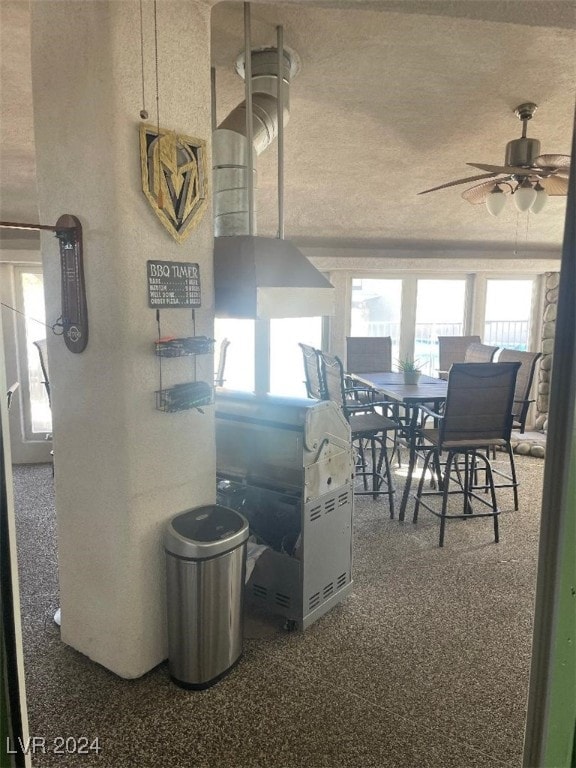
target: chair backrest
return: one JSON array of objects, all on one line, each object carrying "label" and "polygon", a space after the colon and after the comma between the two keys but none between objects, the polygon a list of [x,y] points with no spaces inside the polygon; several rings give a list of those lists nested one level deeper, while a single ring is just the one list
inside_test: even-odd
[{"label": "chair backrest", "polygon": [[521,363],[515,362],[496,364],[490,363],[454,363],[449,374],[444,416],[440,424],[440,437],[441,443],[461,441],[472,445],[477,440],[509,440],[512,427],[512,408],[517,372]]},{"label": "chair backrest", "polygon": [[475,335],[471,336],[438,336],[439,352],[439,371],[448,372],[452,364],[456,362],[464,362],[467,348],[472,344],[481,342],[480,336]]},{"label": "chair backrest", "polygon": [[516,387],[514,395],[513,413],[520,426],[522,433],[525,428],[527,414],[530,403],[530,394],[537,362],[543,353],[539,352],[524,352],[515,350],[503,349],[498,358],[498,363],[509,362],[520,362],[520,367],[516,381]]},{"label": "chair backrest", "polygon": [[477,363],[492,362],[499,348],[494,346],[491,346],[480,343],[472,343],[467,347],[463,361],[468,363],[472,362]]},{"label": "chair backrest", "polygon": [[51,399],[50,384],[47,349],[47,343],[46,339],[41,339],[43,340],[33,341],[34,345],[37,347],[39,355],[40,363],[44,380],[43,382],[47,393],[49,403],[51,406]]},{"label": "chair backrest", "polygon": [[362,373],[388,371],[392,371],[392,340],[390,336],[384,337],[347,337],[347,359],[346,370],[351,373]]},{"label": "chair backrest", "polygon": [[218,365],[216,370],[214,382],[216,386],[223,386],[225,380],[224,376],[226,361],[227,350],[231,342],[226,338],[222,340],[220,345]]},{"label": "chair backrest", "polygon": [[10,408],[14,395],[18,389],[19,387],[19,382],[15,382],[8,388],[7,393],[7,405],[8,409]]},{"label": "chair backrest", "polygon": [[305,379],[305,384],[308,398],[325,399],[324,384],[322,376],[320,358],[320,351],[309,345],[299,343],[303,356]]},{"label": "chair backrest", "polygon": [[346,415],[346,393],[345,374],[344,367],[340,359],[336,356],[332,356],[321,352],[319,355],[321,367],[321,373],[324,384],[325,399],[332,400],[342,407]]}]

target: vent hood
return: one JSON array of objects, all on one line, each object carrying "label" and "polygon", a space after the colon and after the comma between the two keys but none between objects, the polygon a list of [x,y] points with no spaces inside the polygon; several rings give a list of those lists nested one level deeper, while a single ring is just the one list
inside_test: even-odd
[{"label": "vent hood", "polygon": [[282,239],[244,235],[215,238],[214,265],[215,293],[215,313],[218,318],[260,318],[265,319],[333,315],[335,311],[335,290],[330,283],[291,242]]},{"label": "vent hood", "polygon": [[[289,85],[299,68],[299,60],[296,54],[279,45],[278,48],[263,48],[251,52],[250,70],[251,96],[238,105],[220,124],[213,134],[214,226],[214,277],[216,317],[264,319],[333,315],[335,311],[335,290],[329,282],[292,243],[281,238],[259,237],[251,232],[249,210],[255,220],[254,204],[249,188],[249,176],[255,177],[254,156],[263,152],[278,135],[281,113],[285,125],[289,117]],[[251,153],[246,116],[250,102],[252,118]],[[235,63],[238,74],[245,78],[244,58],[242,54]],[[282,92],[278,86],[279,52],[282,65]],[[279,143],[278,162],[282,169],[283,154]]]}]

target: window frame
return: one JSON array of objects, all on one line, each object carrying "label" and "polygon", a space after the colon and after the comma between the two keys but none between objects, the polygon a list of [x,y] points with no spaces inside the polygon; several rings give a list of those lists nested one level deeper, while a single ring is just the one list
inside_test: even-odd
[{"label": "window frame", "polygon": [[429,272],[425,270],[401,271],[390,269],[364,271],[352,268],[348,271],[347,304],[346,308],[347,324],[347,336],[350,332],[350,318],[352,287],[353,280],[362,279],[385,280],[400,279],[402,283],[400,342],[400,356],[403,358],[413,356],[415,340],[417,293],[418,280],[465,280],[465,289],[463,335],[477,334],[483,339],[484,333],[487,280],[526,280],[532,282],[532,292],[528,339],[528,350],[536,351],[540,345],[541,323],[541,312],[543,297],[543,274],[529,271],[515,274],[507,272],[491,271],[476,272],[457,270]]}]

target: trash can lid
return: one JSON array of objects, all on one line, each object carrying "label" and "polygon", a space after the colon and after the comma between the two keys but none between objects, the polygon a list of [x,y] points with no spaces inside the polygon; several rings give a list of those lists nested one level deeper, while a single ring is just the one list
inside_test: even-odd
[{"label": "trash can lid", "polygon": [[208,505],[187,510],[177,515],[170,520],[165,535],[165,548],[168,553],[191,559],[208,559],[225,553],[239,546],[247,540],[249,533],[249,526],[247,520],[239,513],[229,508],[219,505]]}]

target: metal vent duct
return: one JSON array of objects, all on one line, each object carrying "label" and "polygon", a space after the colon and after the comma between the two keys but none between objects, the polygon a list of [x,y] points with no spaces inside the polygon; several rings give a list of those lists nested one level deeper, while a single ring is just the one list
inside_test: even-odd
[{"label": "metal vent duct", "polygon": [[[277,136],[281,110],[285,125],[289,118],[289,88],[291,80],[300,69],[297,54],[280,47],[255,50],[251,54],[252,153],[250,151],[246,116],[248,99],[239,104],[222,122],[213,133],[213,167],[215,243],[214,266],[216,317],[272,318],[334,315],[334,288],[294,245],[281,239],[256,237],[253,233],[255,217],[254,206],[250,188],[250,155],[262,153]],[[244,78],[244,55],[237,60],[236,70]],[[282,91],[280,95],[278,76],[280,59],[282,63]],[[284,161],[279,150],[279,164]],[[252,233],[250,223],[252,213]]]},{"label": "metal vent duct", "polygon": [[[249,170],[247,126],[246,114],[247,104],[245,99],[223,120],[213,134],[214,233],[216,237],[249,234],[249,209],[250,205],[248,185]],[[261,154],[278,135],[279,114],[277,73],[278,69],[278,52],[275,47],[252,51],[252,111],[253,129],[252,142],[256,155]],[[290,113],[289,102],[290,81],[299,71],[299,61],[295,54],[284,49],[283,56],[283,98],[284,126],[288,122]],[[236,69],[239,75],[244,78],[244,54],[236,61]]]}]

